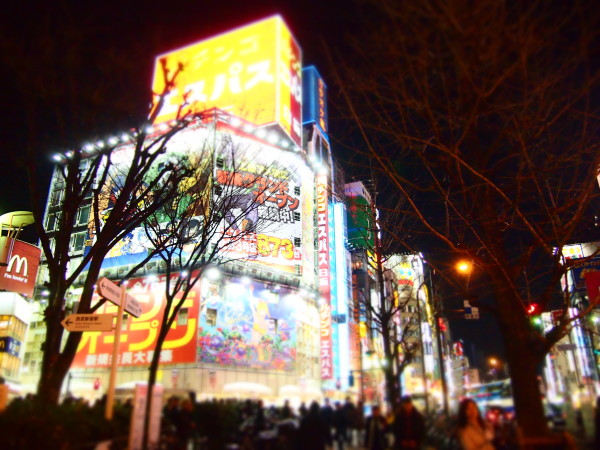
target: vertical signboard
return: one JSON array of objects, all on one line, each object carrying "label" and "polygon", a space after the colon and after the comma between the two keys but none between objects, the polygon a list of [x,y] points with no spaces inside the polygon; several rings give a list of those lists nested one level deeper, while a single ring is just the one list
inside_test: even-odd
[{"label": "vertical signboard", "polygon": [[276,124],[289,136],[296,145],[301,146],[302,83],[301,50],[280,16],[274,16],[260,21],[156,57],[152,91],[156,94],[163,92],[165,85],[163,70],[167,70],[170,76],[180,69],[156,122],[165,122],[175,118],[180,107],[188,104],[190,109],[183,112],[198,112],[216,108],[227,111],[259,126]]},{"label": "vertical signboard", "polygon": [[316,180],[317,192],[317,236],[318,244],[317,248],[320,303],[319,309],[320,313],[321,331],[320,341],[321,351],[321,379],[326,380],[333,379],[333,369],[331,311],[330,268],[330,264],[328,203],[329,199],[328,188],[328,179],[326,175],[318,175]]},{"label": "vertical signboard", "polygon": [[327,87],[316,68],[312,66],[302,69],[303,97],[304,101],[303,106],[303,123],[316,123],[323,133],[328,133],[327,91]]}]

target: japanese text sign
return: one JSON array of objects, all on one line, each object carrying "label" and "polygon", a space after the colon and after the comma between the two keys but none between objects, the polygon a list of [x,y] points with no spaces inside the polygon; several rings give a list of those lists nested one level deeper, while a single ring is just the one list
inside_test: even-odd
[{"label": "japanese text sign", "polygon": [[301,145],[302,74],[301,69],[301,51],[281,17],[274,16],[260,21],[159,56],[156,61],[152,88],[155,95],[162,93],[165,85],[163,66],[167,68],[170,77],[181,67],[172,91],[168,94],[156,122],[163,122],[174,119],[181,105],[188,104],[194,113],[217,107],[258,125],[278,124],[297,145]]}]

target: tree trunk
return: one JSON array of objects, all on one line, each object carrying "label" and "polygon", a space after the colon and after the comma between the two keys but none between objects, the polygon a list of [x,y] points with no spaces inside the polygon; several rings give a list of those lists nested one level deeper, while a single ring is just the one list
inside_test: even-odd
[{"label": "tree trunk", "polygon": [[506,302],[498,310],[499,323],[505,347],[507,361],[509,365],[511,383],[517,421],[525,436],[546,436],[549,432],[544,412],[537,371],[537,367],[542,360],[544,355],[540,339],[534,330],[528,316],[521,313],[513,313],[523,308],[520,299],[506,287],[506,283],[501,280],[494,280],[496,296],[499,302]]},{"label": "tree trunk", "polygon": [[165,325],[163,322],[154,351],[151,363],[149,368],[147,398],[145,409],[145,413],[143,435],[143,449],[148,449],[149,442],[150,420],[152,405],[153,393],[153,389],[156,383],[156,376],[159,363],[162,346],[167,334],[168,329],[164,330]]}]

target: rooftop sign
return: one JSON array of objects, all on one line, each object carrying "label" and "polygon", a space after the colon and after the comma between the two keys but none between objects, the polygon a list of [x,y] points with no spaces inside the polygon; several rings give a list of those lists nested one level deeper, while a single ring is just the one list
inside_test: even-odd
[{"label": "rooftop sign", "polygon": [[156,60],[152,88],[155,94],[162,92],[165,85],[162,67],[166,67],[171,77],[181,66],[182,70],[177,77],[173,90],[168,96],[156,122],[160,123],[174,119],[180,106],[187,102],[189,111],[201,112],[216,107],[259,126],[278,124],[297,146],[301,145],[302,74],[301,69],[301,50],[280,16],[274,16],[263,20],[158,56]]}]

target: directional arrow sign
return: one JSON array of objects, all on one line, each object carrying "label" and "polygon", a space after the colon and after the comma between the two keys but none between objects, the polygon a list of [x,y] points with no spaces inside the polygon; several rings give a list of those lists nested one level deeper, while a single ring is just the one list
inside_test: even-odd
[{"label": "directional arrow sign", "polygon": [[[120,304],[121,292],[123,288],[119,286],[107,278],[103,277],[97,281],[97,291],[99,295],[117,306],[121,305]],[[125,301],[124,310],[135,317],[139,317],[142,312],[141,304],[132,296],[130,294],[126,294]]]},{"label": "directional arrow sign", "polygon": [[115,316],[111,314],[71,314],[60,323],[66,330],[70,332],[97,331],[111,331],[113,328],[113,319]]}]

